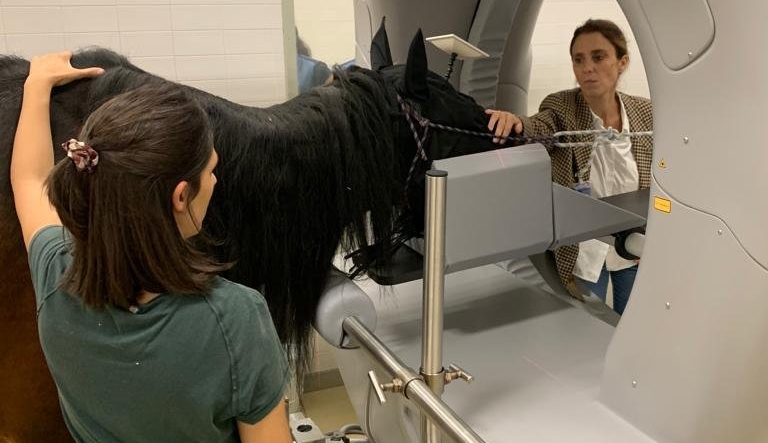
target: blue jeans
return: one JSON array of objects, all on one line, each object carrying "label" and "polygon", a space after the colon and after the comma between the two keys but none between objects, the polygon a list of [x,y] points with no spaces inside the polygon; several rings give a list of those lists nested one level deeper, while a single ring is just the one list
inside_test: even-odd
[{"label": "blue jeans", "polygon": [[582,285],[605,302],[606,298],[609,275],[613,286],[613,310],[619,314],[623,314],[625,308],[631,293],[638,267],[637,265],[618,271],[608,271],[604,264],[597,282],[590,282],[576,277],[580,284]]}]

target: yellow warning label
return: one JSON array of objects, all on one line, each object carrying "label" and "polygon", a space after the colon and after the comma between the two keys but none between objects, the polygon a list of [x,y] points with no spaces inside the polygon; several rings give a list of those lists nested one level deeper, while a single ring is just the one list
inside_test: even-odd
[{"label": "yellow warning label", "polygon": [[667,164],[665,160],[665,159],[662,158],[659,163],[659,167],[663,169],[667,168]]},{"label": "yellow warning label", "polygon": [[671,201],[667,199],[656,196],[654,198],[654,209],[658,210],[659,211],[667,213],[671,213]]}]

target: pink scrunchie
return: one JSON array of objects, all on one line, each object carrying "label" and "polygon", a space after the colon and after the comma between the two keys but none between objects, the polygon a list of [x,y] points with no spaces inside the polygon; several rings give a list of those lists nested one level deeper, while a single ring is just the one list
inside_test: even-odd
[{"label": "pink scrunchie", "polygon": [[79,172],[84,170],[90,173],[92,173],[99,160],[99,155],[92,147],[75,139],[72,139],[62,144],[62,148],[67,152],[67,157],[71,159]]}]

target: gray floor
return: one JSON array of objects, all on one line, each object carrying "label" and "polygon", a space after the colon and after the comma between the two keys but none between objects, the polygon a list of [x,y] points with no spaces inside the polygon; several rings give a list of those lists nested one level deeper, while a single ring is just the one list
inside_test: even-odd
[{"label": "gray floor", "polygon": [[[597,401],[604,357],[614,328],[580,308],[557,297],[527,285],[496,266],[485,266],[448,275],[446,281],[444,364],[457,363],[477,378],[470,386],[460,381],[449,385],[443,399],[488,443],[529,442],[604,442],[647,443],[654,442]],[[371,399],[366,374],[372,367],[385,376],[360,350],[335,352],[352,404],[361,422],[366,422],[376,443],[400,443],[417,440],[414,424],[416,414],[410,404],[395,397],[383,407]],[[413,369],[419,366],[421,323],[421,281],[411,282],[385,290],[369,281],[359,283],[376,303],[379,316],[378,337]]]}]

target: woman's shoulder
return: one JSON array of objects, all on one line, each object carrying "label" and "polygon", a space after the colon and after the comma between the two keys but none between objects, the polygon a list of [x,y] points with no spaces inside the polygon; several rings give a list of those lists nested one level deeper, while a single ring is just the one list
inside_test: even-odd
[{"label": "woman's shoulder", "polygon": [[257,290],[217,276],[213,278],[210,291],[205,298],[214,310],[231,318],[246,318],[255,315],[268,315],[267,303],[262,294]]},{"label": "woman's shoulder", "polygon": [[650,99],[643,97],[626,94],[619,92],[620,97],[625,108],[632,127],[638,130],[651,130],[653,123],[653,117],[651,101]]},{"label": "woman's shoulder", "polygon": [[622,92],[618,92],[621,99],[625,106],[633,106],[641,109],[650,111],[651,107],[651,101],[649,98],[627,94]]},{"label": "woman's shoulder", "polygon": [[589,112],[589,108],[582,96],[578,87],[549,94],[541,103],[538,116],[555,121],[552,130],[567,130],[582,129],[590,124],[591,120],[591,115]]},{"label": "woman's shoulder", "polygon": [[546,96],[543,102],[551,101],[552,102],[575,102],[579,98],[580,94],[579,95],[580,89],[578,88],[573,88],[555,92],[550,94]]},{"label": "woman's shoulder", "polygon": [[581,96],[579,88],[572,88],[574,89],[561,90],[547,95],[541,103],[540,110],[550,109],[556,112],[572,112],[572,110],[577,109],[582,105],[583,99]]}]

